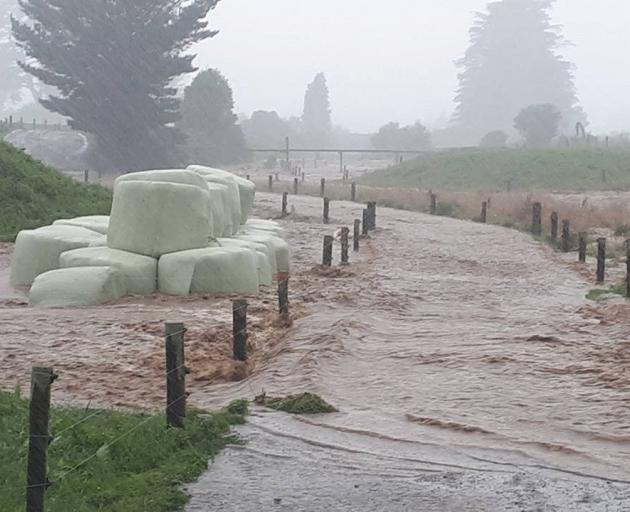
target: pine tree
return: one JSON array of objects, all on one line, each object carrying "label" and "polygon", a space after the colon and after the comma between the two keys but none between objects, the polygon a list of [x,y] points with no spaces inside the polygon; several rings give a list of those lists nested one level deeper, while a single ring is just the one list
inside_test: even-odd
[{"label": "pine tree", "polygon": [[552,104],[560,111],[563,120],[562,129],[571,129],[578,120],[584,120],[584,114],[579,106],[573,76],[574,66],[558,55],[557,50],[566,44],[558,26],[552,24],[548,11],[555,0],[504,0],[491,2],[484,13],[478,13],[474,25],[470,31],[471,44],[465,55],[457,64],[462,70],[459,76],[460,85],[456,98],[457,108],[453,124],[471,141],[477,142],[486,133],[493,130],[511,130],[514,118],[522,109],[534,104]]},{"label": "pine tree", "polygon": [[331,114],[329,95],[326,79],[324,73],[320,73],[315,76],[313,81],[308,87],[305,95],[303,116],[302,121],[304,136],[306,143],[312,146],[325,146],[330,142],[332,129]]},{"label": "pine tree", "polygon": [[194,55],[185,53],[192,44],[214,35],[204,18],[219,0],[57,0],[20,0],[19,4],[27,18],[23,22],[13,18],[13,33],[20,46],[35,63],[21,61],[22,68],[46,84],[55,87],[60,93],[40,101],[44,107],[70,119],[71,128],[95,135],[99,154],[116,170],[133,170],[174,165],[177,161],[175,149],[177,137],[173,124],[178,118],[177,89],[171,85],[178,76],[197,70],[192,65]]},{"label": "pine tree", "polygon": [[181,105],[181,121],[177,124],[180,130],[186,138],[185,149],[185,158],[188,164],[222,165],[238,162],[245,157],[245,139],[241,128],[237,123],[237,116],[233,113],[234,104],[232,91],[227,80],[218,70],[209,69],[197,75],[190,86],[185,89],[184,98]]}]

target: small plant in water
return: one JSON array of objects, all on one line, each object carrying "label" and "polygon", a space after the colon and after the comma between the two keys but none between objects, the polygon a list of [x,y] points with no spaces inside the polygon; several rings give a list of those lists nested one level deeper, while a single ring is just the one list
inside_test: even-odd
[{"label": "small plant in water", "polygon": [[272,409],[293,414],[311,414],[330,413],[337,412],[337,409],[315,394],[307,392],[295,395],[291,395],[284,397],[267,397],[264,393],[255,398],[255,403]]}]

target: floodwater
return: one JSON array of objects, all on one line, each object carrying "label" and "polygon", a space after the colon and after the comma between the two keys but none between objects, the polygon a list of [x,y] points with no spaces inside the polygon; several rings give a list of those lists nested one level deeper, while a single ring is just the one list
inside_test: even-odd
[{"label": "floodwater", "polygon": [[[309,305],[309,314],[295,322],[281,351],[243,382],[217,385],[204,394],[204,405],[218,405],[232,399],[264,391],[272,395],[311,390],[320,394],[341,410],[338,414],[299,418],[257,410],[241,433],[247,443],[224,452],[199,483],[190,488],[193,498],[188,511],[215,510],[467,510],[630,510],[630,429],[630,326],[627,306],[591,306],[584,298],[591,284],[551,251],[524,234],[503,228],[380,208],[377,230],[344,275],[330,279],[330,290]],[[287,221],[297,255],[314,262],[320,258],[322,235],[359,217],[360,207],[346,203],[332,203],[333,226]],[[318,216],[322,200],[301,197],[295,201],[296,215]],[[279,200],[266,195],[262,203]]]},{"label": "floodwater", "polygon": [[[60,367],[62,378],[54,384],[58,398],[128,405],[161,403],[161,322],[181,320],[189,324],[192,403],[215,408],[237,398],[311,391],[318,393],[338,408],[340,413],[301,418],[255,409],[247,425],[238,430],[245,443],[225,450],[198,483],[188,488],[193,496],[187,511],[329,511],[548,511],[618,511],[630,509],[630,317],[626,304],[596,305],[583,298],[592,284],[563,259],[524,234],[508,229],[388,209],[379,209],[378,228],[347,267],[329,272],[318,271],[323,236],[360,217],[362,205],[338,202],[331,204],[331,225],[320,223],[321,198],[289,197],[295,214],[284,222],[293,250],[292,307],[295,317],[292,327],[275,324],[273,292],[253,300],[252,330],[254,357],[245,368],[229,362],[229,302],[222,300],[150,298],[128,300],[102,308],[58,312],[34,311],[12,301],[1,306],[0,373],[3,385],[27,379],[29,365],[37,360]],[[277,215],[281,198],[261,193],[257,203],[260,215]]]}]

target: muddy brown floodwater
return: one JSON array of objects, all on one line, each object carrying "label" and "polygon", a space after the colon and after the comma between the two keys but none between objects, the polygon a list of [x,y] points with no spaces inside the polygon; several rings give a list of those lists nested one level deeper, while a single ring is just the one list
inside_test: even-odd
[{"label": "muddy brown floodwater", "polygon": [[[14,301],[1,306],[0,369],[4,386],[27,379],[29,365],[36,360],[62,367],[62,378],[55,383],[59,399],[93,400],[124,405],[155,404],[160,396],[161,362],[161,322],[168,318],[191,324],[193,403],[214,408],[237,398],[311,391],[321,394],[341,411],[334,414],[304,418],[255,409],[240,433],[246,443],[226,449],[200,480],[188,488],[193,497],[187,511],[416,511],[629,511],[630,507],[630,309],[626,304],[597,305],[584,299],[592,284],[560,257],[522,233],[499,227],[379,208],[377,232],[365,241],[349,267],[327,274],[312,268],[321,258],[322,236],[360,217],[362,205],[338,202],[331,205],[331,226],[320,224],[321,198],[289,198],[296,214],[284,221],[293,251],[292,307],[296,317],[290,328],[275,324],[273,293],[254,301],[254,359],[247,368],[234,367],[228,360],[229,341],[217,347],[219,332],[230,334],[227,301],[154,297],[141,301],[132,299],[103,308],[55,312],[33,311]],[[279,197],[261,193],[257,201],[259,214],[270,216],[279,212]]]}]

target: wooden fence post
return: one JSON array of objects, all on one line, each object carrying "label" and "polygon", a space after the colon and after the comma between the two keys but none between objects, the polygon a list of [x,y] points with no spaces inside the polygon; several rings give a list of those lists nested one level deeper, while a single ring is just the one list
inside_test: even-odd
[{"label": "wooden fence post", "polygon": [[367,236],[369,232],[369,210],[364,208],[363,212],[362,225],[362,234],[363,236]]},{"label": "wooden fence post", "polygon": [[247,314],[248,302],[245,300],[233,300],[233,358],[238,361],[247,361]]},{"label": "wooden fence post", "polygon": [[341,230],[341,264],[344,265],[349,263],[349,228],[343,227]]},{"label": "wooden fence post", "polygon": [[185,328],[183,323],[166,323],[165,327],[166,339],[165,347],[166,349],[167,405],[166,412],[168,427],[177,428],[183,428],[186,415],[186,395],[185,376],[188,370],[185,368],[184,345],[184,340]]},{"label": "wooden fence post", "polygon": [[598,245],[597,260],[597,283],[601,284],[605,282],[605,269],[606,247],[606,238],[599,238],[597,241]]},{"label": "wooden fence post", "polygon": [[85,170],[84,173],[84,183],[87,184],[89,183],[89,170]]},{"label": "wooden fence post", "polygon": [[273,175],[269,175],[268,180],[268,191],[271,192],[273,191]]},{"label": "wooden fence post", "polygon": [[288,200],[288,192],[283,192],[282,199],[282,217],[286,217],[287,216]]},{"label": "wooden fence post", "polygon": [[480,222],[482,223],[486,223],[487,221],[487,214],[488,204],[485,200],[483,203],[482,201],[481,215]]},{"label": "wooden fence post", "polygon": [[294,195],[298,195],[299,187],[299,180],[298,178],[294,178],[293,187],[293,191]]},{"label": "wooden fence post", "polygon": [[248,175],[246,175],[246,179],[247,181],[251,181],[251,177],[248,173]]},{"label": "wooden fence post", "polygon": [[328,267],[332,266],[332,256],[334,239],[331,235],[324,236],[323,251],[323,266]]},{"label": "wooden fence post", "polygon": [[630,297],[630,240],[626,240],[625,244],[626,250],[626,268],[627,272],[626,279],[626,297]]},{"label": "wooden fence post", "polygon": [[351,201],[354,202],[356,201],[356,197],[357,187],[356,183],[353,182],[351,185]]},{"label": "wooden fence post", "polygon": [[275,181],[280,181],[279,177],[279,173],[275,173]]},{"label": "wooden fence post", "polygon": [[552,212],[551,217],[551,222],[550,235],[552,242],[556,242],[558,237],[558,226],[559,216],[557,212]]},{"label": "wooden fence post", "polygon": [[584,233],[580,233],[579,238],[579,262],[581,263],[585,263],[586,261],[587,249],[587,241],[586,236]]},{"label": "wooden fence post", "polygon": [[436,194],[432,193],[430,195],[430,214],[432,215],[436,215],[437,211],[437,198]]},{"label": "wooden fence post", "polygon": [[353,244],[353,250],[357,253],[360,249],[360,238],[361,220],[355,218],[354,223]]},{"label": "wooden fence post", "polygon": [[368,230],[375,230],[376,228],[376,202],[369,202],[368,204],[369,220]]},{"label": "wooden fence post", "polygon": [[542,233],[542,205],[539,201],[533,204],[532,223],[532,234],[539,237]]},{"label": "wooden fence post", "polygon": [[330,203],[330,201],[328,198],[324,198],[323,216],[323,220],[324,224],[329,224]]},{"label": "wooden fence post", "polygon": [[49,433],[49,417],[51,394],[51,385],[57,377],[54,373],[52,368],[33,367],[31,377],[31,394],[29,410],[29,441],[27,471],[26,508],[27,512],[44,512],[45,493],[50,485],[47,476],[47,457],[48,447],[52,438]]},{"label": "wooden fence post", "polygon": [[320,185],[320,196],[323,197],[325,196],[325,188],[326,180],[325,178],[321,178]]},{"label": "wooden fence post", "polygon": [[570,231],[570,220],[563,220],[562,225],[562,251],[567,254],[570,250],[571,244],[570,236],[571,238]]},{"label": "wooden fence post", "polygon": [[287,318],[289,315],[289,278],[287,277],[282,279],[278,283],[278,294],[279,308],[279,312],[281,316]]}]

